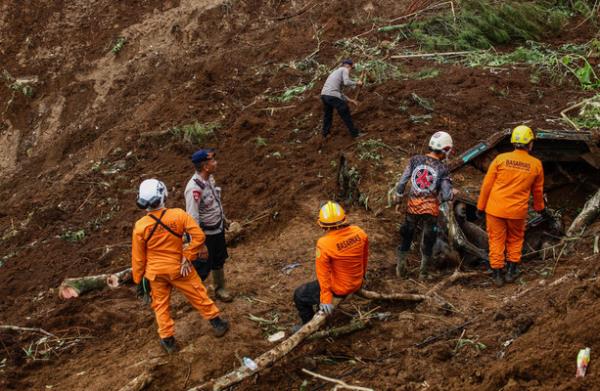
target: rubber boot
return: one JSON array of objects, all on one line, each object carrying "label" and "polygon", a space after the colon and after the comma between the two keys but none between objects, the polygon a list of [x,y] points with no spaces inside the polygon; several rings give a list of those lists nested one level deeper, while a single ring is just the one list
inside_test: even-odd
[{"label": "rubber boot", "polygon": [[402,251],[398,251],[397,253],[396,264],[396,276],[400,278],[406,278],[407,274],[407,267],[406,262],[407,254],[409,253]]},{"label": "rubber boot", "polygon": [[420,268],[419,273],[419,279],[422,280],[426,280],[430,279],[430,276],[428,272],[428,269],[431,262],[431,256],[422,255]]},{"label": "rubber boot", "polygon": [[213,332],[216,337],[222,337],[229,329],[229,323],[225,320],[224,320],[217,316],[217,317],[210,320],[209,321],[213,328]]},{"label": "rubber boot", "polygon": [[172,336],[167,338],[161,339],[160,344],[168,354],[170,354],[175,353],[178,349],[175,338]]},{"label": "rubber boot", "polygon": [[215,286],[215,294],[216,298],[224,302],[230,302],[234,299],[225,288],[225,282],[224,269],[219,269],[217,270],[212,270],[213,277],[213,281]]},{"label": "rubber boot", "polygon": [[493,281],[497,288],[498,287],[502,287],[504,283],[501,272],[501,269],[492,269],[492,277]]},{"label": "rubber boot", "polygon": [[515,281],[518,277],[520,273],[518,269],[518,265],[517,263],[508,261],[507,264],[508,264],[508,268],[507,272],[505,276],[505,280],[507,283],[511,283]]}]

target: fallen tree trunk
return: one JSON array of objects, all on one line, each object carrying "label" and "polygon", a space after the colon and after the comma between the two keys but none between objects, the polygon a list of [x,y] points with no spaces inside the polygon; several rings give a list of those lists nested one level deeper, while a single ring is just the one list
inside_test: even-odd
[{"label": "fallen tree trunk", "polygon": [[129,280],[131,277],[130,275],[131,269],[127,269],[115,274],[102,274],[98,275],[65,279],[58,288],[58,294],[60,298],[65,299],[77,298],[82,294],[90,291],[103,288],[111,284],[115,284],[114,279],[119,287],[119,283],[125,281],[129,273]]},{"label": "fallen tree trunk", "polygon": [[361,297],[368,299],[375,300],[387,300],[400,301],[419,302],[430,299],[430,296],[421,294],[395,293],[381,293],[362,289],[355,293]]},{"label": "fallen tree trunk", "polygon": [[347,335],[356,331],[364,329],[369,325],[368,320],[354,320],[347,324],[342,326],[331,328],[327,330],[318,331],[309,336],[307,339],[311,341],[313,340],[332,337],[333,338],[343,335]]},{"label": "fallen tree trunk", "polygon": [[133,269],[130,268],[123,270],[114,274],[111,274],[107,279],[107,285],[111,288],[116,288],[120,286],[124,283],[128,282],[132,280],[132,270]]},{"label": "fallen tree trunk", "polygon": [[586,202],[582,210],[572,223],[567,232],[566,236],[571,237],[579,235],[584,231],[587,226],[600,216],[600,190],[598,190],[595,195]]},{"label": "fallen tree trunk", "polygon": [[140,391],[147,387],[155,379],[150,371],[145,371],[133,379],[126,385],[119,389],[119,391]]},{"label": "fallen tree trunk", "polygon": [[[187,391],[193,391],[208,390],[219,391],[238,383],[256,373],[271,365],[291,351],[305,339],[319,329],[325,322],[328,316],[324,313],[320,311],[315,316],[298,331],[280,344],[274,348],[264,353],[255,360],[256,368],[250,368],[246,366],[242,366],[217,379],[214,379],[199,386],[191,388]],[[335,307],[342,301],[335,297],[333,303]]]}]

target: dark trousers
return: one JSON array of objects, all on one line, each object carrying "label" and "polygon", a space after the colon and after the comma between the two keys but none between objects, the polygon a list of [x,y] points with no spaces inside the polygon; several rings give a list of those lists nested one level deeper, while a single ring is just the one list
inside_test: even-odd
[{"label": "dark trousers", "polygon": [[409,252],[417,226],[422,221],[422,230],[421,251],[423,255],[431,257],[433,252],[433,247],[435,243],[437,235],[437,217],[430,214],[413,214],[407,213],[405,220],[400,229],[402,240],[400,246],[398,247],[398,251],[403,252]]},{"label": "dark trousers", "polygon": [[294,292],[294,302],[295,304],[303,324],[309,322],[315,314],[314,306],[320,304],[320,286],[318,281],[311,281],[313,282],[306,283],[297,288]]},{"label": "dark trousers", "polygon": [[206,280],[211,270],[219,270],[223,268],[225,262],[228,257],[227,247],[225,239],[225,233],[223,232],[213,235],[206,235],[206,245],[209,253],[208,259],[197,259],[191,263],[196,270],[202,281]]},{"label": "dark trousers", "polygon": [[333,110],[336,109],[352,136],[357,137],[359,132],[354,126],[351,116],[349,107],[346,101],[336,97],[325,95],[320,96],[324,106],[323,126],[322,133],[323,136],[327,136],[330,132],[333,118]]}]

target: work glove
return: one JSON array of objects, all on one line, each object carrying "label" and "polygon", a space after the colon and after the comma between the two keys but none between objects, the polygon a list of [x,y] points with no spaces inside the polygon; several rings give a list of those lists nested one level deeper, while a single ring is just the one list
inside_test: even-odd
[{"label": "work glove", "polygon": [[191,271],[192,269],[192,265],[187,259],[183,258],[181,264],[180,273],[182,277],[187,277]]},{"label": "work glove", "polygon": [[334,305],[333,304],[329,304],[321,303],[319,306],[319,310],[323,312],[328,316],[332,314],[334,309]]},{"label": "work glove", "polygon": [[142,278],[142,280],[138,285],[137,283],[136,292],[137,298],[142,300],[146,304],[150,304],[151,302],[151,298],[150,294],[151,290],[149,282],[146,278]]}]

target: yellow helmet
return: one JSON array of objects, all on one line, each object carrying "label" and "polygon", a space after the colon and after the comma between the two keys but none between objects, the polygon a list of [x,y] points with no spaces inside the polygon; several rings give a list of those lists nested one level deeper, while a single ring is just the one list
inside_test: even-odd
[{"label": "yellow helmet", "polygon": [[535,139],[534,133],[530,127],[523,125],[521,125],[514,128],[512,132],[511,139],[511,143],[516,144],[521,144],[526,145]]},{"label": "yellow helmet", "polygon": [[346,224],[346,215],[344,210],[337,202],[329,201],[321,207],[319,212],[319,216],[318,223],[321,227],[326,228],[334,228]]}]

